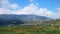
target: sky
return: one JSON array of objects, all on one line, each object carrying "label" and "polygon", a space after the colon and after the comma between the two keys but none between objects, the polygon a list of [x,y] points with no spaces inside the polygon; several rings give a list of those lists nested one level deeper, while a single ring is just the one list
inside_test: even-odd
[{"label": "sky", "polygon": [[32,14],[40,16],[44,16],[55,19],[60,19],[60,0],[0,0],[0,14],[18,14],[16,15],[24,14]]}]

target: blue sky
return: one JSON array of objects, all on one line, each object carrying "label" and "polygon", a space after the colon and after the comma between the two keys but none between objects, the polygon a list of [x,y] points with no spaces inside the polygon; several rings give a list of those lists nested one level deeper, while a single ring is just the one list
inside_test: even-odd
[{"label": "blue sky", "polygon": [[40,16],[45,16],[56,19],[60,19],[60,14],[59,16],[60,12],[60,0],[0,0],[0,14],[19,14],[17,15],[24,14],[32,14]]},{"label": "blue sky", "polygon": [[60,6],[60,0],[34,0],[31,2],[28,0],[8,0],[12,3],[16,3],[21,7],[23,8],[24,7],[30,4],[30,3],[34,3],[34,4],[38,3],[40,5],[37,7],[42,8],[48,8],[49,10],[53,10],[54,12],[55,8],[59,8]]},{"label": "blue sky", "polygon": [[22,8],[26,6],[30,3],[29,0],[8,0],[12,3],[17,3],[21,8],[22,6]]}]

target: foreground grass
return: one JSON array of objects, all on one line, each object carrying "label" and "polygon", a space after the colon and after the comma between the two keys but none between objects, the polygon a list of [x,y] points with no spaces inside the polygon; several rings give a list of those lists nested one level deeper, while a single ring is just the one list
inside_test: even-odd
[{"label": "foreground grass", "polygon": [[60,34],[60,26],[16,26],[14,27],[0,27],[0,34]]}]

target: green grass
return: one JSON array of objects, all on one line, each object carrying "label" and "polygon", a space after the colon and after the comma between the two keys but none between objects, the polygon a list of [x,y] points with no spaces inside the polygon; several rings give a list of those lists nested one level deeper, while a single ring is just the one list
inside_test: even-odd
[{"label": "green grass", "polygon": [[60,34],[60,26],[16,26],[14,27],[0,27],[0,34]]}]

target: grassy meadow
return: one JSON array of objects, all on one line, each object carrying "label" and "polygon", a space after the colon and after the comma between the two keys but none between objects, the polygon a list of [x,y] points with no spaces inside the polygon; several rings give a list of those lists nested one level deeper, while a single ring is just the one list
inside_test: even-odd
[{"label": "grassy meadow", "polygon": [[4,26],[6,27],[0,27],[0,34],[60,34],[60,26],[18,26],[10,27]]}]

